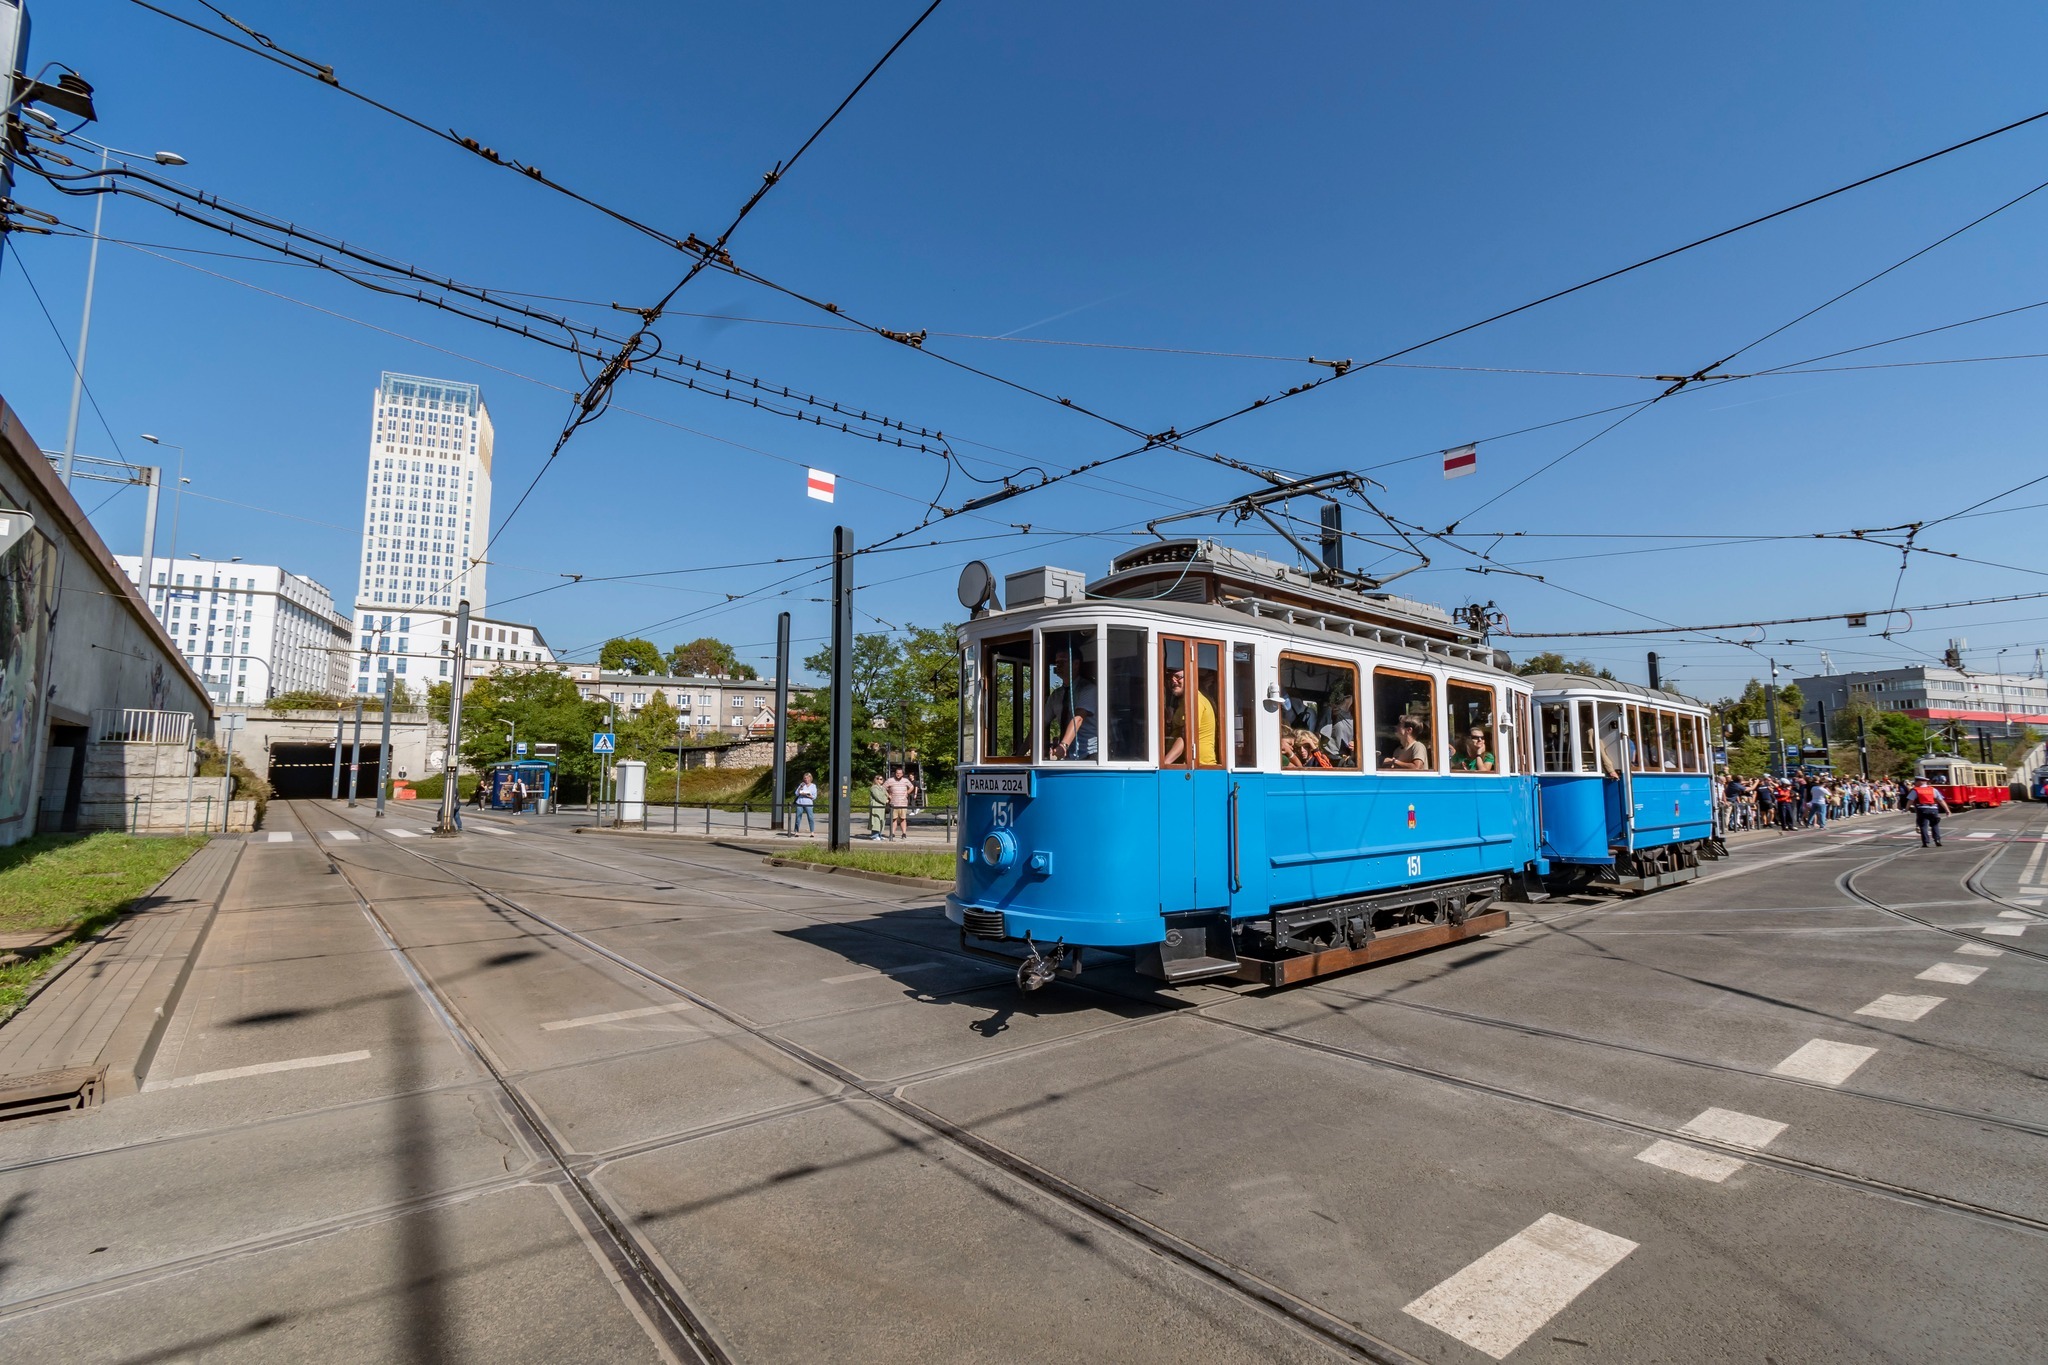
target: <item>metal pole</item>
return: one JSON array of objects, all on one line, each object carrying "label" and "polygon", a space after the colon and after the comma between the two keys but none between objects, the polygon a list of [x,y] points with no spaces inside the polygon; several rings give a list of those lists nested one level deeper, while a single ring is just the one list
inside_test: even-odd
[{"label": "metal pole", "polygon": [[1770,681],[1766,686],[1766,699],[1768,730],[1772,760],[1777,769],[1777,776],[1783,776],[1785,770],[1780,736],[1776,697],[1776,681],[1778,669],[1774,659],[1770,659]]},{"label": "metal pole", "polygon": [[378,771],[378,783],[375,808],[375,817],[381,819],[385,817],[386,787],[390,765],[393,695],[394,688],[387,686],[384,696],[382,712],[382,724]]},{"label": "metal pole", "polygon": [[359,804],[357,798],[359,786],[360,750],[362,733],[363,703],[359,696],[355,704],[354,724],[349,767],[348,807],[353,808]]},{"label": "metal pole", "polygon": [[1867,781],[1869,776],[1867,741],[1867,736],[1864,718],[1859,712],[1857,719],[1857,736],[1859,756],[1859,764],[1862,778]]},{"label": "metal pole", "polygon": [[[0,0],[0,72],[11,77],[13,72],[29,70],[28,47],[31,26],[24,4],[19,0]],[[11,157],[0,157],[0,197],[12,198],[13,181]],[[4,258],[5,234],[0,234],[0,258]],[[10,81],[10,103],[13,94]]]},{"label": "metal pole", "polygon": [[[181,511],[182,489],[185,481],[182,475],[182,468],[184,460],[184,447],[178,446],[177,484],[173,488],[174,511],[168,558],[171,570],[174,570],[177,559],[177,548],[179,521]],[[167,578],[174,578],[174,573],[167,573]]]},{"label": "metal pole", "polygon": [[161,485],[162,467],[143,467],[147,492],[141,556],[143,561],[141,590],[146,601],[153,572],[155,537]]},{"label": "metal pole", "polygon": [[448,741],[444,764],[444,783],[440,821],[435,830],[436,835],[453,836],[459,831],[458,761],[457,756],[461,705],[464,693],[470,622],[470,605],[466,596],[459,600],[457,616],[456,643],[448,723]]},{"label": "metal pole", "polygon": [[345,717],[338,711],[336,735],[334,743],[334,759],[331,800],[338,800],[341,792],[342,754],[343,748]]},{"label": "metal pole", "polygon": [[773,740],[773,800],[771,829],[778,832],[785,829],[785,797],[787,772],[786,749],[789,659],[791,616],[790,612],[781,612],[778,618],[776,664],[776,693]]},{"label": "metal pole", "polygon": [[[60,476],[68,490],[73,480],[76,449],[76,439],[83,385],[83,374],[86,362],[104,204],[108,195],[95,195],[94,217],[79,341],[74,360],[74,375]],[[101,170],[108,166],[108,151],[102,147]]]},{"label": "metal pole", "polygon": [[[223,833],[231,832],[232,812],[232,804],[234,789],[234,777],[232,769],[235,733],[240,727],[232,723],[224,726],[227,732],[224,769],[225,777]],[[227,717],[228,721],[235,717]]]},{"label": "metal pole", "polygon": [[830,714],[829,774],[832,796],[830,816],[829,847],[836,852],[850,848],[851,736],[852,715],[850,662],[853,645],[853,535],[849,527],[834,527],[832,666]]}]

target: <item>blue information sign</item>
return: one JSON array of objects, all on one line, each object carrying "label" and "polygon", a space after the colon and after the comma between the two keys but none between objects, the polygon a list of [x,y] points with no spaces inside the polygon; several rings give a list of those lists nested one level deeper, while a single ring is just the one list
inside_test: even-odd
[{"label": "blue information sign", "polygon": [[516,754],[519,757],[525,757],[528,752],[528,742],[520,741],[515,744]]},{"label": "blue information sign", "polygon": [[610,754],[615,752],[615,735],[611,732],[594,732],[592,743],[592,753],[597,754]]}]

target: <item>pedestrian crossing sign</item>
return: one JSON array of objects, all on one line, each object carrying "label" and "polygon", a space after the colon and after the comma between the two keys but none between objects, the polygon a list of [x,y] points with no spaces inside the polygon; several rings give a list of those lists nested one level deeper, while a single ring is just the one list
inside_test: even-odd
[{"label": "pedestrian crossing sign", "polygon": [[592,750],[593,754],[611,754],[615,752],[615,734],[611,732],[593,732]]}]

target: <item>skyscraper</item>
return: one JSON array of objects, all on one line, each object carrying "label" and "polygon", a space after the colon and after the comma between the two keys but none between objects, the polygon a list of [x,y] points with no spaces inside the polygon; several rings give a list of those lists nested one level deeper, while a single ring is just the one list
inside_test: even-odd
[{"label": "skyscraper", "polygon": [[384,372],[373,399],[372,436],[368,466],[358,611],[404,609],[450,612],[465,596],[478,616],[485,611],[485,566],[472,561],[488,539],[493,429],[478,385]]}]

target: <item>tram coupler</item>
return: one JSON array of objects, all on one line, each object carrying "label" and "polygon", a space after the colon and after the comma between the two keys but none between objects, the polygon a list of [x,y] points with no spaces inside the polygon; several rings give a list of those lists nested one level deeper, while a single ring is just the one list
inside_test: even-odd
[{"label": "tram coupler", "polygon": [[1028,932],[1023,940],[1028,954],[1018,967],[1016,977],[1019,989],[1026,994],[1037,992],[1057,977],[1072,979],[1081,974],[1080,948],[1069,949],[1062,938],[1048,952],[1040,950]]}]

